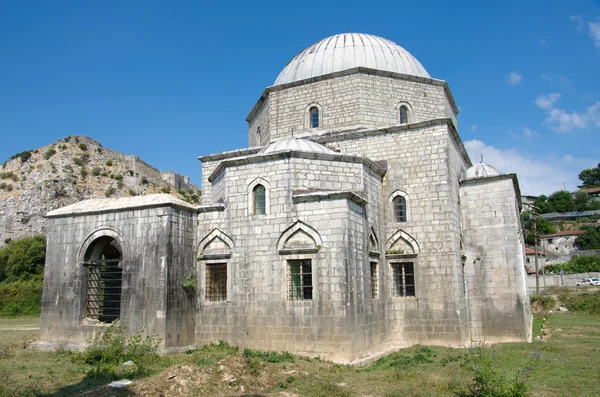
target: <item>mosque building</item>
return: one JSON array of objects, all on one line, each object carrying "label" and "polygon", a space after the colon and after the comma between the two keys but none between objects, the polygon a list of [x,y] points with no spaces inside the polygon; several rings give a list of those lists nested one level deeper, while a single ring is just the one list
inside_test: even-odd
[{"label": "mosque building", "polygon": [[40,341],[38,345],[62,343],[83,344],[117,318],[132,332],[142,327],[162,338],[161,349],[171,351],[222,340],[243,347],[266,350],[282,350],[344,362],[359,362],[390,350],[419,343],[450,346],[531,340],[531,314],[526,289],[523,237],[520,222],[520,194],[516,174],[502,174],[486,163],[473,166],[458,134],[456,117],[459,110],[446,82],[431,77],[417,59],[399,45],[374,35],[347,33],[328,37],[300,52],[284,67],[272,86],[266,88],[247,117],[249,148],[202,156],[202,205],[192,205],[168,195],[82,201],[50,212]]}]

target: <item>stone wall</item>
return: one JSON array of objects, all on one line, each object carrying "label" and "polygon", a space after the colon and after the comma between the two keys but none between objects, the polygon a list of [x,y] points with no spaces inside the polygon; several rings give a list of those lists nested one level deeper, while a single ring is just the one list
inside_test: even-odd
[{"label": "stone wall", "polygon": [[524,246],[514,179],[509,174],[500,176],[465,180],[461,182],[460,197],[462,211],[464,262],[466,277],[466,286],[470,312],[471,332],[473,340],[489,342],[525,341],[531,339],[531,316],[525,287]]},{"label": "stone wall", "polygon": [[[539,284],[541,289],[552,286],[557,286],[576,287],[578,282],[586,278],[600,278],[600,272],[592,272],[588,273],[571,274],[557,275],[539,275]],[[529,293],[535,293],[536,287],[536,275],[527,275],[527,285]]]},{"label": "stone wall", "polygon": [[[271,117],[270,112],[269,98],[267,96],[249,121],[248,145],[251,147],[263,146],[270,142],[270,121]],[[260,127],[260,134],[258,133]]]},{"label": "stone wall", "polygon": [[82,265],[86,249],[95,239],[107,235],[117,240],[122,248],[123,262],[123,280],[121,296],[121,320],[131,334],[143,327],[148,334],[157,334],[161,339],[161,347],[166,348],[194,343],[194,301],[182,295],[182,285],[194,265],[194,251],[190,249],[194,244],[194,217],[189,213],[166,206],[155,206],[146,208],[132,208],[99,213],[88,213],[49,217],[47,236],[48,241],[45,270],[40,339],[46,342],[68,341],[82,343],[91,341],[93,336],[104,329],[103,325],[86,320],[87,282],[88,270]]},{"label": "stone wall", "polygon": [[[406,104],[409,109],[409,122],[414,123],[439,118],[450,118],[456,126],[456,118],[445,89],[444,85],[421,82],[394,77],[388,77],[375,74],[357,73],[347,76],[330,78],[308,84],[298,85],[281,89],[268,89],[268,108],[263,104],[261,109],[269,112],[270,123],[268,127],[271,141],[291,137],[302,137],[314,134],[358,128],[367,129],[393,126],[399,123],[399,104]],[[321,109],[321,124],[318,129],[312,130],[309,125],[308,110],[313,104]],[[249,139],[252,145],[257,143],[254,133],[257,125],[264,125],[263,121],[257,121],[261,112],[257,112],[250,120]]]}]

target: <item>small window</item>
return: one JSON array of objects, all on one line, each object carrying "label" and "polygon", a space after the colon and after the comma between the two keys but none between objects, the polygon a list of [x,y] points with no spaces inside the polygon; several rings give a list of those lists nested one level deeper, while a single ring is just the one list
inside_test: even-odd
[{"label": "small window", "polygon": [[253,189],[253,213],[256,215],[264,215],[266,212],[266,205],[265,186],[258,184]]},{"label": "small window", "polygon": [[312,269],[311,260],[290,260],[288,263],[288,300],[296,301],[297,300],[312,300],[313,291],[312,280]]},{"label": "small window", "polygon": [[227,265],[223,263],[224,264],[206,264],[206,295],[205,297],[206,301],[219,302],[226,301],[227,297]]},{"label": "small window", "polygon": [[548,238],[547,241],[548,244],[552,244],[553,243],[553,239],[552,238]]},{"label": "small window", "polygon": [[398,297],[405,296],[415,296],[414,273],[414,268],[413,263],[409,262],[403,263],[391,263],[392,269],[393,283],[394,291],[393,289],[394,296]]},{"label": "small window", "polygon": [[319,126],[319,110],[316,106],[312,106],[309,111],[310,119],[310,124],[311,128],[318,128]]},{"label": "small window", "polygon": [[399,123],[402,124],[408,124],[408,109],[405,105],[401,105],[399,111]]},{"label": "small window", "polygon": [[400,222],[406,222],[407,220],[406,202],[405,198],[401,196],[398,196],[393,199],[393,211],[394,221],[399,223]]},{"label": "small window", "polygon": [[371,262],[370,264],[371,292],[371,298],[374,299],[378,299],[379,295],[377,266],[377,262]]},{"label": "small window", "polygon": [[261,130],[260,125],[257,129],[256,133],[258,138],[259,144],[260,142],[261,134]]}]

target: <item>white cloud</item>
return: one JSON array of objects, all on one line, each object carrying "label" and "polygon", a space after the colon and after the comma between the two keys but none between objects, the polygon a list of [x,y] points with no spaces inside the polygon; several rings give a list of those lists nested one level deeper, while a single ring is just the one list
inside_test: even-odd
[{"label": "white cloud", "polygon": [[479,124],[472,124],[471,126],[471,130],[473,131],[477,131],[478,125]]},{"label": "white cloud", "polygon": [[523,134],[526,138],[533,138],[539,136],[539,133],[528,128],[529,127],[521,126],[520,128]]},{"label": "white cloud", "polygon": [[517,173],[522,195],[548,195],[563,188],[563,182],[568,190],[575,191],[579,182],[577,176],[582,169],[594,167],[598,160],[575,158],[569,155],[563,156],[562,161],[552,158],[538,158],[524,154],[515,148],[503,149],[490,146],[479,140],[468,140],[464,144],[471,158],[478,160],[483,154],[484,162],[493,166],[503,173]]},{"label": "white cloud", "polygon": [[598,22],[592,22],[588,23],[590,36],[594,41],[594,43],[595,47],[600,48],[600,19],[598,19]]},{"label": "white cloud", "polygon": [[544,80],[552,80],[553,78],[551,74],[544,74],[540,77]]},{"label": "white cloud", "polygon": [[516,72],[510,72],[506,77],[506,79],[509,85],[517,85],[522,83],[522,75]]},{"label": "white cloud", "polygon": [[582,17],[579,15],[573,15],[569,17],[569,19],[577,24],[577,30],[582,30],[584,23]]},{"label": "white cloud", "polygon": [[554,106],[555,102],[559,100],[561,96],[559,93],[551,93],[547,95],[539,95],[535,100],[536,105],[541,109],[545,111],[547,116],[545,121],[548,126],[555,131],[562,133],[566,133],[578,129],[586,129],[595,126],[600,128],[600,101],[586,108],[584,112],[578,112],[574,111],[570,112]]}]

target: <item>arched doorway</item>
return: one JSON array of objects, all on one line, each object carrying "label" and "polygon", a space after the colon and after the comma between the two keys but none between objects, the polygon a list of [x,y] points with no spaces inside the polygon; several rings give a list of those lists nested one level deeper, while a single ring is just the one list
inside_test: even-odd
[{"label": "arched doorway", "polygon": [[87,289],[86,317],[95,320],[108,323],[111,323],[120,318],[121,297],[122,283],[122,250],[117,240],[108,236],[104,236],[95,240],[88,248],[85,254],[83,264],[87,271],[86,283]]}]

